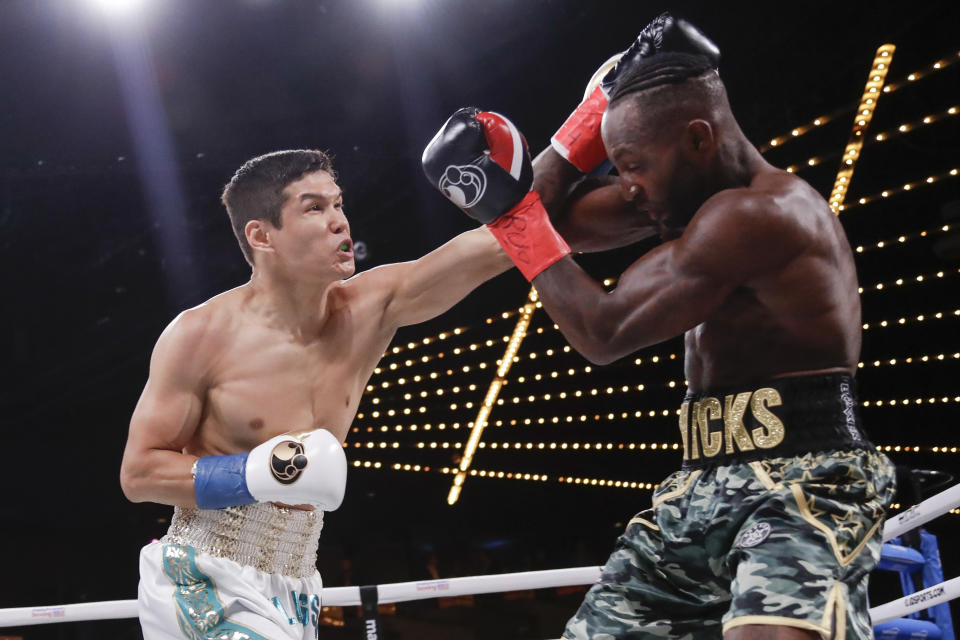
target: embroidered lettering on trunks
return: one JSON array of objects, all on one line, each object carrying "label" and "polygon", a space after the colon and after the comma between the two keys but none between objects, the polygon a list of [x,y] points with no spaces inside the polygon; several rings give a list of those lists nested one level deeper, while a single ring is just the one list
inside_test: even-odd
[{"label": "embroidered lettering on trunks", "polygon": [[[695,460],[715,457],[721,453],[732,454],[736,451],[748,451],[773,448],[783,442],[786,432],[786,426],[769,408],[783,405],[780,393],[774,388],[762,388],[755,391],[726,396],[722,404],[719,398],[708,397],[692,403],[684,402],[680,407],[679,424],[685,460]],[[760,425],[748,431],[744,423],[748,410],[753,422]],[[722,429],[711,429],[711,422],[722,421]]]}]

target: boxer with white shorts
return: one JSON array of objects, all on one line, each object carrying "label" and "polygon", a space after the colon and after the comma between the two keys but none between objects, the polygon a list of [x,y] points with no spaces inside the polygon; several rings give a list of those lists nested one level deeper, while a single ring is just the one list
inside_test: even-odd
[{"label": "boxer with white shorts", "polygon": [[249,640],[316,637],[322,582],[314,566],[324,511],[335,510],[343,499],[347,467],[342,445],[370,375],[399,327],[428,320],[444,312],[481,283],[512,266],[487,229],[471,230],[415,261],[382,266],[356,275],[349,225],[329,157],[321,151],[280,151],[247,161],[227,185],[222,198],[242,250],[253,269],[250,281],[179,315],[160,336],[151,359],[149,378],[132,417],[121,470],[121,486],[129,500],[158,502],[176,507],[167,536],[144,547],[140,560],[140,617],[145,640],[210,639]]}]

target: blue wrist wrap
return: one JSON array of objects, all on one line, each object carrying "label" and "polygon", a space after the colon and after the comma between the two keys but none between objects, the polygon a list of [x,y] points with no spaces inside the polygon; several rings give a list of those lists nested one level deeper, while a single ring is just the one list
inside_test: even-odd
[{"label": "blue wrist wrap", "polygon": [[248,490],[245,478],[245,469],[248,453],[241,454],[201,457],[197,461],[194,483],[197,506],[202,509],[220,509],[230,506],[237,506],[255,503],[256,501]]}]

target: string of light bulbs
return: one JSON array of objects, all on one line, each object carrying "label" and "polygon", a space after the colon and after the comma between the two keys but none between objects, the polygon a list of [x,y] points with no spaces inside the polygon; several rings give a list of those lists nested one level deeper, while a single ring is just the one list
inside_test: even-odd
[{"label": "string of light bulbs", "polygon": [[952,311],[938,312],[930,314],[920,314],[910,317],[902,316],[893,321],[883,320],[872,323],[865,323],[861,326],[864,331],[873,329],[900,326],[924,322],[930,320],[936,320],[948,318],[956,318],[960,317],[960,309],[956,309]]},{"label": "string of light bulbs", "polygon": [[[776,136],[757,148],[762,154],[772,149],[779,147],[788,142],[796,139],[836,118],[847,114],[852,108],[846,107],[835,111],[829,114],[820,116],[806,123],[795,126],[790,132]],[[901,81],[886,83],[881,93],[890,94],[931,74],[946,68],[955,62],[960,56],[960,51],[956,55],[945,56],[927,65],[923,68],[908,74]]]},{"label": "string of light bulbs", "polygon": [[[642,409],[611,411],[600,413],[578,413],[534,417],[500,417],[489,425],[495,428],[596,422],[611,422],[627,420],[676,416],[680,412],[679,408],[648,409]],[[900,399],[879,400],[862,400],[861,407],[881,407],[929,405],[937,404],[960,403],[960,396],[935,396]],[[402,424],[385,425],[375,426],[371,425],[354,427],[350,430],[354,433],[395,432],[431,431],[435,425]],[[434,427],[438,430],[468,428],[473,428],[473,422],[467,423],[455,422],[449,425],[441,423]]]},{"label": "string of light bulbs", "polygon": [[882,240],[866,245],[858,245],[855,249],[856,253],[861,253],[888,248],[909,242],[920,238],[924,238],[938,234],[947,232],[951,229],[949,225],[944,225],[900,235],[897,238],[889,240]]},{"label": "string of light bulbs", "polygon": [[902,88],[944,69],[957,62],[960,57],[960,50],[955,53],[945,56],[922,68],[910,73],[904,78],[897,82],[888,83],[884,88],[884,93],[892,93]]},{"label": "string of light bulbs", "polygon": [[[652,491],[659,487],[659,483],[642,482],[585,477],[561,476],[554,479],[556,483],[561,484],[589,486],[608,488],[620,488]],[[378,470],[389,470],[407,472],[421,472],[426,473],[433,472],[443,474],[455,474],[458,470],[445,467],[438,469],[433,469],[429,466],[406,463],[395,463],[389,466],[380,461],[364,460],[354,460],[351,464],[355,469]],[[471,469],[469,475],[492,479],[504,479],[539,482],[547,482],[551,478],[546,474],[496,471]],[[890,508],[896,510],[901,508],[900,503],[893,503]],[[960,514],[960,509],[951,509],[949,514]]]},{"label": "string of light bulbs", "polygon": [[372,425],[356,426],[350,430],[354,433],[360,433],[361,430],[367,433],[373,433],[378,431],[384,433],[391,431],[399,432],[406,431],[414,432],[419,430],[428,431],[435,429],[442,432],[448,428],[452,430],[459,430],[462,426],[466,428],[472,428],[473,422],[462,423],[456,421],[449,424],[442,422],[435,425],[431,423],[426,423],[422,425],[414,424],[396,424],[392,426],[384,424],[377,426]]},{"label": "string of light bulbs", "polygon": [[[885,142],[904,134],[918,130],[922,127],[958,114],[960,110],[957,106],[952,106],[940,112],[926,116],[919,120],[902,124],[890,130],[876,134],[869,140],[872,144]],[[807,159],[805,163],[787,166],[785,170],[790,173],[798,173],[805,168],[820,165],[823,161],[834,158],[836,154],[828,154],[823,156],[815,156]]]},{"label": "string of light bulbs", "polygon": [[[585,477],[561,476],[552,480],[556,483],[647,490],[655,490],[660,484],[656,483]],[[380,461],[366,460],[354,460],[351,464],[356,468],[379,470],[387,470],[413,472],[432,472],[447,475],[457,475],[461,472],[458,468],[444,467],[437,469],[423,465],[407,463],[400,463],[386,464]],[[465,474],[474,477],[539,482],[547,482],[551,480],[548,474],[521,472],[499,471],[483,469],[469,469]]]},{"label": "string of light bulbs", "polygon": [[913,406],[927,404],[937,404],[938,402],[944,404],[951,402],[960,403],[960,396],[943,396],[939,397],[922,397],[882,400],[867,400],[860,403],[865,407],[876,407]]},{"label": "string of light bulbs", "polygon": [[[545,393],[541,395],[514,396],[509,398],[498,398],[496,402],[498,406],[583,397],[587,396],[612,395],[618,392],[625,393],[632,391],[640,392],[647,389],[647,385],[642,383],[635,385],[608,386],[602,390],[598,388],[582,389]],[[880,359],[858,362],[858,368],[888,366],[960,359],[960,353],[933,354]],[[882,320],[878,323],[863,323],[862,328],[867,331],[872,328],[904,325],[908,322],[921,322],[931,319],[940,319],[944,317],[944,312],[938,312],[929,316],[919,315],[912,318],[902,317],[894,321]],[[382,411],[378,408],[368,413],[360,411],[357,415],[357,419],[387,417],[399,415],[412,415],[415,409],[401,405],[397,408],[386,409]],[[441,396],[448,392],[453,394],[477,390],[477,384],[471,384],[464,387],[455,386],[448,389],[438,388],[434,389],[435,395]],[[475,404],[471,401],[467,401],[462,404],[456,402],[449,405],[450,410],[456,410],[461,407],[471,410]],[[546,377],[556,379],[560,373],[555,371],[547,375],[537,374],[531,378],[538,381]],[[680,380],[663,381],[666,388],[672,389],[680,386]],[[416,407],[416,413],[425,414],[430,410],[424,405]],[[381,398],[373,397],[370,402],[376,406],[382,402]],[[429,392],[423,390],[418,395],[421,400],[429,396]],[[406,393],[403,400],[413,400],[413,394]],[[521,383],[526,382],[526,377],[522,376],[515,381]],[[633,362],[637,365],[642,364],[642,359],[638,358]],[[960,310],[954,310],[953,317],[960,316]],[[659,360],[659,355],[647,360],[655,362]],[[383,431],[390,429],[386,424],[379,428]],[[428,430],[432,427],[428,424],[423,427]],[[585,373],[593,371],[587,367]],[[444,429],[442,422],[438,429]],[[418,425],[412,425],[415,431]]]},{"label": "string of light bulbs", "polygon": [[[550,442],[542,441],[534,442],[530,441],[498,442],[480,442],[479,448],[503,451],[569,452],[573,451],[604,452],[640,451],[649,452],[671,452],[679,450],[681,445],[677,442],[575,442],[559,441]],[[394,449],[441,450],[458,449],[462,447],[462,442],[434,441],[423,441],[401,444],[397,442],[376,441],[358,442],[343,447],[371,449]],[[955,454],[960,453],[960,445],[887,445],[875,445],[876,450],[889,452]]]},{"label": "string of light bulbs", "polygon": [[842,203],[838,205],[839,211],[846,211],[852,209],[861,207],[864,205],[902,193],[909,192],[919,188],[925,187],[940,181],[955,178],[960,174],[960,170],[953,168],[937,174],[929,175],[925,178],[907,182],[902,185],[885,189],[879,192],[858,198],[856,202]]},{"label": "string of light bulbs", "polygon": [[866,133],[877,105],[895,50],[895,45],[885,43],[878,48],[856,113],[850,137],[844,151],[831,193],[827,200],[829,205],[836,215],[843,210],[848,188],[863,146]]},{"label": "string of light bulbs", "polygon": [[[879,282],[869,287],[859,287],[858,291],[862,294],[872,291],[879,291],[896,286],[898,287],[907,284],[911,284],[929,282],[960,274],[960,268],[955,270],[945,271],[939,271],[928,274],[919,274],[911,278],[898,278],[894,280],[885,282]],[[857,248],[862,250],[862,247]]]},{"label": "string of light bulbs", "polygon": [[[569,398],[594,397],[619,393],[638,392],[647,390],[647,385],[642,383],[635,385],[608,386],[602,389],[598,387],[546,393],[540,395],[516,396],[508,398],[498,398],[495,403],[499,406],[547,401],[564,400]],[[858,362],[858,368],[891,366],[960,360],[960,352],[954,352],[878,359]],[[408,407],[401,410],[391,408],[383,412],[375,410],[368,415],[372,418],[378,418],[382,415],[390,417],[400,414],[409,416],[414,412]],[[408,430],[413,431],[420,429],[429,431],[434,426],[428,423],[423,425],[396,425],[392,428],[398,431]],[[669,380],[663,381],[666,388],[671,389],[686,385],[686,381]],[[907,317],[901,317],[893,326],[907,324]],[[429,411],[425,406],[419,406],[416,411],[422,415]],[[462,405],[465,409],[472,409],[474,404],[471,400]],[[382,432],[390,431],[391,427],[382,424],[378,429]],[[928,317],[920,315],[911,320],[924,322]],[[877,325],[882,327],[891,326],[890,322],[883,320]],[[564,422],[575,422],[575,417],[567,415]],[[935,319],[943,317],[944,313],[940,312],[930,316]],[[356,419],[364,419],[368,414],[359,412]],[[457,410],[461,405],[451,403],[450,410]],[[443,430],[448,426],[441,422],[436,428]],[[871,327],[870,323],[865,323],[862,328],[868,331]],[[953,311],[953,316],[960,316],[960,309]],[[498,420],[493,425],[502,426],[504,421]],[[453,429],[460,429],[460,423],[454,423]],[[477,385],[470,385],[469,390],[474,391]],[[551,423],[560,423],[561,419],[555,419]],[[373,398],[374,403],[380,402],[380,398]],[[584,413],[580,422],[587,420]],[[459,391],[460,387],[453,387]],[[353,432],[358,432],[356,427]]]},{"label": "string of light bulbs", "polygon": [[447,501],[450,506],[457,502],[477,448],[497,397],[505,382],[515,356],[529,328],[532,317],[537,308],[542,306],[535,288],[531,287],[527,297],[527,301],[520,310],[520,316],[515,326],[503,356],[498,364],[496,375],[491,382],[471,428],[471,432],[449,491]]},{"label": "string of light bulbs", "polygon": [[951,360],[960,360],[960,352],[956,352],[952,354],[941,353],[934,355],[910,356],[903,358],[889,358],[881,360],[875,360],[871,362],[858,362],[858,368],[864,368],[868,366],[876,367],[887,366],[896,366],[905,364],[909,364],[933,362],[939,362]]}]

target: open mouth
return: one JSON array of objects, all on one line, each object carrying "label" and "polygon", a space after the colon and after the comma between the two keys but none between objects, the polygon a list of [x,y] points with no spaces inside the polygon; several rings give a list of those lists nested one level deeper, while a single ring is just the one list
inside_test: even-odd
[{"label": "open mouth", "polygon": [[338,251],[345,253],[348,253],[352,255],[353,242],[349,239],[342,241],[338,246]]}]

